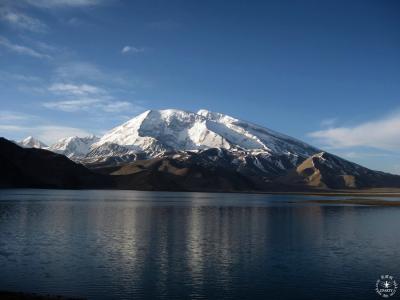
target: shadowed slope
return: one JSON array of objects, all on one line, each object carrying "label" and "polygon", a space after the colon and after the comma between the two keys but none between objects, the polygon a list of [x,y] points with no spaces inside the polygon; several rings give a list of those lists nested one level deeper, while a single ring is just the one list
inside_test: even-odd
[{"label": "shadowed slope", "polygon": [[138,161],[123,166],[116,170],[112,170],[110,174],[115,175],[119,188],[127,188],[147,190],[195,191],[223,191],[227,192],[234,191],[253,191],[257,189],[253,181],[237,172],[229,169],[218,166],[211,167],[195,163],[191,161],[182,161],[172,157],[164,157]]},{"label": "shadowed slope", "polygon": [[94,173],[83,166],[75,163],[64,156],[43,149],[23,148],[3,138],[0,138],[0,187],[29,187],[52,188],[105,188],[113,186],[111,180],[105,176]]}]

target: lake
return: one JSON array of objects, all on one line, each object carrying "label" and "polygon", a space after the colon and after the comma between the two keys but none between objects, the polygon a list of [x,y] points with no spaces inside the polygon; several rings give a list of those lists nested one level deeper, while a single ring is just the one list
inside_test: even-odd
[{"label": "lake", "polygon": [[[151,192],[127,191],[19,190],[0,190],[0,290],[29,292],[95,299],[327,299],[382,299],[375,291],[375,284],[381,275],[393,275],[400,283],[400,207],[388,207],[305,203],[311,199],[346,199],[338,197],[275,195]],[[400,297],[399,290],[392,298]]]}]

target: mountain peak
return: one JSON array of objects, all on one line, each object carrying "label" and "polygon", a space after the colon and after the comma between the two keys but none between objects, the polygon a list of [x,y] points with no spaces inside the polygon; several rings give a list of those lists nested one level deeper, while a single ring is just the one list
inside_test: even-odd
[{"label": "mountain peak", "polygon": [[193,150],[209,147],[207,148],[223,145],[229,147],[223,138],[208,128],[204,117],[192,112],[175,109],[165,109],[163,110],[149,110],[139,115],[106,133],[93,147],[97,147],[107,143],[128,147],[136,151],[154,153],[156,149],[164,151],[169,150]]},{"label": "mountain peak", "polygon": [[61,139],[51,146],[49,149],[54,152],[65,155],[70,158],[80,158],[84,156],[89,152],[90,148],[93,144],[99,140],[99,138],[93,134],[85,137],[72,136]]},{"label": "mountain peak", "polygon": [[44,143],[39,140],[39,139],[33,137],[33,136],[29,136],[19,142],[17,143],[21,146],[25,148],[37,148],[39,149],[49,147]]},{"label": "mountain peak", "polygon": [[210,120],[217,121],[215,122],[233,123],[240,120],[233,117],[222,113],[210,111],[206,109],[201,109],[196,113]]},{"label": "mountain peak", "polygon": [[[195,151],[213,148],[218,148],[241,152],[256,153],[269,157],[278,155],[287,157],[281,161],[282,168],[288,168],[317,152],[318,150],[306,144],[263,127],[222,114],[204,109],[194,112],[176,109],[164,109],[160,110],[148,110],[109,131],[97,142],[91,145],[90,154],[90,160],[94,159],[93,155],[104,155],[98,159],[102,160],[108,157],[114,157],[141,154],[149,158],[158,156],[164,152],[185,151]],[[287,163],[288,159],[292,163]],[[274,162],[278,166],[279,162]]]}]

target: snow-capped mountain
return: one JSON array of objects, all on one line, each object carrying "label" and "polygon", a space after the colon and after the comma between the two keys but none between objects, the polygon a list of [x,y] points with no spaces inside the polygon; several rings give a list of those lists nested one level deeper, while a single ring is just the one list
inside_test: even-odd
[{"label": "snow-capped mountain", "polygon": [[234,144],[240,145],[243,149],[250,150],[258,149],[265,150],[269,153],[287,154],[303,156],[308,156],[312,153],[316,153],[317,149],[305,143],[291,137],[252,123],[244,121],[219,113],[212,112],[202,109],[196,112],[210,121],[218,123],[226,130],[221,131],[225,133],[227,140],[232,140]]},{"label": "snow-capped mountain", "polygon": [[106,133],[93,147],[95,147],[106,144],[115,144],[126,147],[136,152],[145,152],[152,156],[163,151],[186,150],[194,150],[218,147],[231,148],[231,145],[219,134],[207,128],[207,119],[200,115],[189,112],[177,110],[162,110],[158,111],[150,110],[143,113]]},{"label": "snow-capped mountain", "polygon": [[[183,155],[181,159],[190,158],[190,162],[205,165],[223,163],[223,166],[247,175],[261,176],[268,179],[281,174],[295,167],[310,156],[321,151],[312,146],[285,135],[252,123],[237,119],[224,114],[212,112],[204,109],[197,112],[191,112],[173,109],[164,110],[148,110],[106,133],[103,137],[99,138],[95,136],[81,137],[68,137],[60,140],[47,149],[89,166],[109,166],[118,165],[140,159],[146,159],[178,154]],[[23,141],[23,145],[31,144],[43,148],[44,144],[31,138]],[[205,151],[209,149],[218,149],[214,151]]]},{"label": "snow-capped mountain", "polygon": [[[246,172],[254,168],[268,177],[271,173],[275,175],[294,167],[312,154],[319,152],[319,150],[298,140],[257,125],[234,118],[230,116],[205,110],[201,110],[196,113],[172,109],[165,110],[149,110],[139,115],[106,133],[101,139],[92,145],[90,150],[82,162],[91,164],[98,162],[111,161],[118,162],[125,161],[136,160],[138,156],[146,158],[160,157],[169,153],[187,151],[202,153],[207,149],[215,148],[224,150],[225,156],[229,158],[231,165]],[[201,161],[205,162],[203,153]]]},{"label": "snow-capped mountain", "polygon": [[25,148],[34,148],[43,149],[48,147],[46,144],[35,138],[31,136],[28,136],[28,137],[16,143],[19,145]]},{"label": "snow-capped mountain", "polygon": [[64,138],[60,140],[54,144],[49,147],[48,150],[64,155],[72,159],[79,159],[87,155],[93,143],[98,142],[99,138],[93,135],[85,137],[79,137],[75,136]]},{"label": "snow-capped mountain", "polygon": [[[94,136],[84,137],[70,137],[61,140],[46,149],[62,154],[104,176],[116,176],[108,180],[118,188],[174,190],[214,190],[223,191],[276,190],[345,189],[392,187],[400,187],[400,176],[393,175],[368,169],[325,152],[298,140],[255,124],[234,118],[224,114],[201,110],[195,113],[179,110],[170,109],[166,110],[149,110],[113,129],[100,138]],[[25,147],[43,148],[47,146],[34,138],[30,137],[19,143]]]},{"label": "snow-capped mountain", "polygon": [[106,133],[97,143],[93,144],[92,149],[107,144],[116,144],[127,148],[135,152],[145,152],[152,156],[164,151],[199,150],[213,148],[222,148],[234,151],[238,150],[263,152],[271,154],[275,153],[308,156],[316,152],[315,148],[297,140],[262,127],[222,114],[201,110],[197,113],[170,109],[166,110],[150,110],[143,113]]}]

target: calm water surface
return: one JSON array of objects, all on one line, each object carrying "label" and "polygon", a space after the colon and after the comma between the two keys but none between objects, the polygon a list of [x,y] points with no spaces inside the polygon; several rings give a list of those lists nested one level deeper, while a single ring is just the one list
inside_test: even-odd
[{"label": "calm water surface", "polygon": [[[304,200],[321,199],[325,197],[264,195],[111,191],[15,190],[1,190],[0,195],[0,290],[20,291],[83,297],[90,299],[328,299],[381,299],[374,291],[376,281],[380,275],[389,274],[400,280],[400,209],[395,207],[382,207],[306,204]],[[399,298],[400,291],[393,298]]]}]

